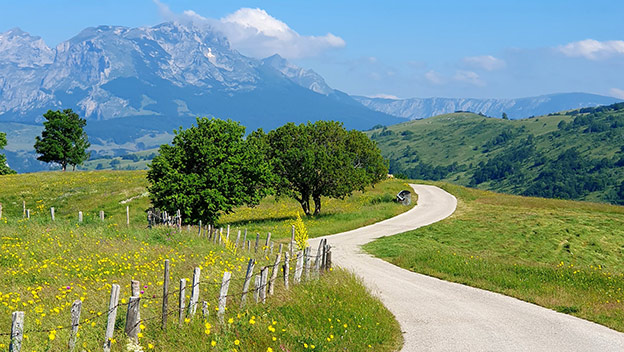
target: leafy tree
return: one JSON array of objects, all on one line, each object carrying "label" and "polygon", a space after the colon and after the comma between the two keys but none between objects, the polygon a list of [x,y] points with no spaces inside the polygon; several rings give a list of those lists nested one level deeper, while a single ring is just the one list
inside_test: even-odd
[{"label": "leafy tree", "polygon": [[289,123],[270,132],[266,136],[269,158],[276,178],[275,187],[276,194],[292,197],[298,201],[306,215],[311,215],[310,197],[314,203],[314,215],[321,213],[321,197],[343,198],[349,195],[355,190],[363,190],[368,185],[373,185],[387,176],[388,167],[375,143],[360,131],[347,131],[341,123],[333,121],[317,121],[319,122],[296,125]]},{"label": "leafy tree", "polygon": [[194,223],[201,220],[205,223],[214,224],[222,213],[230,213],[234,207],[245,204],[256,205],[268,193],[271,176],[269,165],[261,152],[261,147],[253,141],[244,140],[245,128],[236,122],[216,119],[198,118],[194,127],[176,130],[172,145],[161,145],[159,153],[149,166],[147,177],[151,185],[149,187],[150,197],[155,207],[172,212],[178,209],[182,212],[184,221]]},{"label": "leafy tree", "polygon": [[[6,157],[4,154],[0,154],[0,175],[10,174],[14,174],[15,172],[14,170],[10,169],[7,162]],[[0,133],[0,150],[1,150],[7,145],[6,134],[1,132]]]},{"label": "leafy tree", "polygon": [[44,129],[41,136],[37,136],[34,147],[37,153],[41,155],[36,159],[46,162],[52,162],[60,164],[64,172],[68,164],[74,167],[81,164],[89,158],[90,154],[85,151],[90,145],[86,134],[83,129],[86,125],[86,120],[81,118],[70,109],[53,111],[49,110],[43,115],[46,120],[44,123]]},{"label": "leafy tree", "polygon": [[508,116],[506,112],[503,112],[502,115],[502,119],[505,120],[509,120]]}]

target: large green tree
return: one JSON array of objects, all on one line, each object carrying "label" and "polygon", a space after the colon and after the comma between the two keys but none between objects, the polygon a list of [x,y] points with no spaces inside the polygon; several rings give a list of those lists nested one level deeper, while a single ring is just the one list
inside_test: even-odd
[{"label": "large green tree", "polygon": [[261,146],[244,139],[245,128],[236,122],[216,119],[198,118],[194,127],[176,130],[172,145],[162,145],[159,150],[159,155],[155,157],[149,167],[148,174],[150,197],[154,206],[172,213],[178,209],[182,212],[185,223],[200,221],[214,224],[221,214],[231,212],[234,207],[245,204],[256,205],[268,192],[271,178],[271,174],[268,162],[261,153]]},{"label": "large green tree", "polygon": [[388,167],[375,143],[361,132],[353,130],[347,131],[341,123],[333,121],[317,121],[317,122],[297,125],[289,123],[268,133],[266,137],[268,154],[276,179],[275,190],[278,195],[290,196],[298,201],[306,215],[312,215],[310,199],[314,202],[314,215],[321,213],[321,197],[344,198],[356,190],[363,190],[366,186],[375,184],[387,176]]},{"label": "large green tree", "polygon": [[[11,174],[15,173],[15,171],[11,169],[8,165],[5,154],[0,154],[0,175]],[[7,145],[6,134],[1,132],[0,133],[0,150],[1,150]]]},{"label": "large green tree", "polygon": [[61,165],[63,171],[65,171],[68,165],[76,166],[81,164],[88,159],[90,154],[86,151],[90,144],[84,129],[86,125],[86,120],[81,117],[70,109],[53,111],[49,110],[43,115],[46,120],[43,124],[44,128],[41,136],[37,136],[34,147],[37,153],[41,155],[36,158],[41,161],[57,163]]}]

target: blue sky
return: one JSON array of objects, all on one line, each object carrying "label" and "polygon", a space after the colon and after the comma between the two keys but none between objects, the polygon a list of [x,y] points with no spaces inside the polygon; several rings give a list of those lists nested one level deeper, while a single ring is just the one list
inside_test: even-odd
[{"label": "blue sky", "polygon": [[[324,1],[239,1],[143,0],[123,1],[119,0],[81,1],[57,0],[0,1],[0,33],[16,26],[43,38],[51,47],[72,37],[85,27],[107,24],[129,26],[149,26],[173,19],[196,18],[222,23],[235,48],[248,55],[260,57],[276,51],[300,66],[313,69],[322,75],[331,86],[351,94],[408,97],[516,97],[577,91],[624,97],[624,1],[533,0],[481,1]],[[235,29],[241,26],[250,26],[263,36],[241,37]]]}]

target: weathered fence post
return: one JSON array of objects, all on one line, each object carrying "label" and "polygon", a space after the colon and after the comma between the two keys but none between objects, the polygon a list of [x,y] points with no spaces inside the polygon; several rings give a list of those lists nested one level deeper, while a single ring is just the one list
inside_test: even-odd
[{"label": "weathered fence post", "polygon": [[24,320],[24,311],[17,311],[12,313],[12,319],[11,336],[10,334],[11,340],[9,346],[9,352],[20,352],[23,338]]},{"label": "weathered fence post", "polygon": [[259,237],[260,237],[259,233],[257,233],[255,243],[255,247],[254,252],[257,253],[258,251],[259,241]]},{"label": "weathered fence post", "polygon": [[105,218],[105,214],[103,210],[100,210],[99,214],[101,222],[102,220],[103,222]]},{"label": "weathered fence post", "polygon": [[310,265],[311,261],[310,254],[311,247],[309,246],[304,249],[304,271],[305,275],[304,276],[306,280],[309,280],[310,278]]},{"label": "weathered fence post", "polygon": [[205,320],[208,319],[209,313],[208,305],[207,301],[203,301],[202,304],[202,315]]},{"label": "weathered fence post", "polygon": [[253,259],[249,259],[245,279],[243,286],[241,298],[241,309],[244,308],[245,303],[246,301],[246,297],[249,290],[250,282],[253,275],[253,270],[255,265],[255,261]]},{"label": "weathered fence post", "polygon": [[80,322],[80,317],[82,304],[82,300],[77,300],[73,302],[71,310],[71,328],[70,335],[68,343],[68,348],[70,352],[71,352],[75,349],[76,341],[77,334]]},{"label": "weathered fence post", "polygon": [[104,352],[110,352],[115,326],[117,312],[118,302],[119,298],[120,286],[116,284],[112,284],[111,289],[111,293],[109,302],[109,306],[107,322],[104,344],[103,346]]},{"label": "weathered fence post", "polygon": [[128,227],[130,223],[130,215],[129,206],[127,206],[126,209],[126,223]]},{"label": "weathered fence post", "polygon": [[188,308],[188,314],[191,318],[195,315],[198,301],[199,297],[199,291],[200,273],[200,269],[201,268],[197,267],[194,269],[193,278],[191,291],[191,295]]},{"label": "weathered fence post", "polygon": [[50,209],[51,216],[51,220],[54,221],[55,221],[55,209],[56,208],[52,207]]},{"label": "weathered fence post", "polygon": [[83,222],[83,213],[84,212],[80,211],[78,213],[78,220],[79,222]]},{"label": "weathered fence post", "polygon": [[285,262],[283,268],[283,273],[285,289],[288,290],[289,288],[289,270],[290,256],[289,252],[285,252]]},{"label": "weathered fence post", "polygon": [[332,269],[332,259],[331,246],[327,252],[326,257],[326,269],[327,271],[331,271]]},{"label": "weathered fence post", "polygon": [[291,227],[291,237],[289,245],[289,249],[290,255],[292,258],[294,254],[295,240],[295,227],[293,224]]},{"label": "weathered fence post", "polygon": [[27,217],[26,216],[26,204],[24,200],[23,201],[23,218]]},{"label": "weathered fence post", "polygon": [[2,218],[2,205],[0,202],[0,221]]},{"label": "weathered fence post", "polygon": [[261,271],[261,284],[260,299],[262,300],[262,304],[266,302],[267,291],[268,273],[268,267],[264,267]]},{"label": "weathered fence post", "polygon": [[202,222],[203,221],[199,220],[198,227],[198,237],[200,237],[201,239],[202,233]]},{"label": "weathered fence post", "polygon": [[228,292],[231,275],[231,272],[224,272],[221,286],[219,299],[218,304],[218,313],[219,321],[223,324],[226,307],[227,297],[227,292]]},{"label": "weathered fence post", "polygon": [[283,250],[283,243],[280,243],[279,246],[279,253],[281,254]]},{"label": "weathered fence post", "polygon": [[322,258],[322,254],[324,246],[326,240],[324,239],[322,239],[319,244],[319,245],[316,256],[315,267],[315,272],[318,274],[320,271],[321,262]]},{"label": "weathered fence post", "polygon": [[185,295],[186,279],[180,279],[179,290],[179,324],[181,325],[183,321],[184,317],[185,299]]},{"label": "weathered fence post", "polygon": [[26,212],[26,218],[29,219],[30,219],[30,209],[27,209]]},{"label": "weathered fence post", "polygon": [[269,248],[270,241],[271,237],[271,233],[269,232],[268,232],[264,248],[264,255],[266,256],[268,252]]},{"label": "weathered fence post", "polygon": [[167,320],[168,300],[169,282],[170,262],[167,258],[164,262],[164,270],[163,291],[162,314],[162,329],[166,331]]},{"label": "weathered fence post", "polygon": [[230,226],[228,223],[227,227],[226,238],[226,243],[229,242],[230,232]]},{"label": "weathered fence post", "polygon": [[271,276],[269,281],[269,285],[268,289],[269,291],[269,295],[273,295],[274,293],[274,289],[275,281],[276,281],[279,268],[279,264],[281,260],[281,253],[276,254],[276,259],[273,266]]},{"label": "weathered fence post", "polygon": [[140,297],[136,296],[131,296],[129,300],[126,318],[126,322],[125,331],[127,337],[135,342],[138,342],[138,334],[140,331]]},{"label": "weathered fence post", "polygon": [[[131,296],[138,297],[140,297],[140,282],[137,280],[131,280]],[[140,313],[141,312],[137,311],[137,314],[139,314],[137,317],[138,320],[140,320]]]},{"label": "weathered fence post", "polygon": [[260,273],[255,276],[255,282],[254,297],[257,304],[259,302],[261,281],[261,275]]},{"label": "weathered fence post", "polygon": [[294,276],[294,283],[296,284],[300,283],[301,279],[301,276],[303,268],[303,261],[304,255],[303,251],[298,251],[297,254],[297,258],[295,271]]},{"label": "weathered fence post", "polygon": [[234,248],[235,247],[237,250],[238,248],[241,236],[241,230],[238,230],[237,236],[235,244]]}]

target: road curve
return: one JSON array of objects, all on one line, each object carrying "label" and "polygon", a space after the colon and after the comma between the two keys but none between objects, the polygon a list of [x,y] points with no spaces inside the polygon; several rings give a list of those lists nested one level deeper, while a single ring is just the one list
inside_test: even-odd
[{"label": "road curve", "polygon": [[[455,210],[457,203],[455,197],[439,188],[425,185],[411,185],[418,195],[418,205],[409,211],[387,220],[354,230],[324,237],[332,247],[332,259],[334,264],[353,271],[362,278],[365,284],[374,294],[378,295],[389,310],[396,316],[404,335],[404,351],[624,351],[624,334],[584,320],[499,294],[437,279],[409,271],[363,253],[360,246],[379,237],[397,234],[439,221],[451,215]],[[310,241],[312,246],[318,246],[319,237]]]}]

